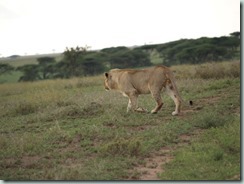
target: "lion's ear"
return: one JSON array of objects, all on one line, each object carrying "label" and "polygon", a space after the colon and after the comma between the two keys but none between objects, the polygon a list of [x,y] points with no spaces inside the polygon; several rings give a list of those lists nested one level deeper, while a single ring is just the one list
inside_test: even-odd
[{"label": "lion's ear", "polygon": [[107,72],[104,74],[107,79],[109,75],[109,74]]}]

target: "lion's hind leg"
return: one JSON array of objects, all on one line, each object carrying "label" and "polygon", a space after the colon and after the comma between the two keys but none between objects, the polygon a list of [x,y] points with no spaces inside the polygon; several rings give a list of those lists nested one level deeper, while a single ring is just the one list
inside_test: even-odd
[{"label": "lion's hind leg", "polygon": [[175,111],[172,112],[172,115],[178,115],[180,113],[181,103],[181,99],[180,101],[179,96],[178,94],[174,88],[171,84],[170,84],[166,86],[166,93],[171,97],[175,104]]},{"label": "lion's hind leg", "polygon": [[152,114],[155,114],[162,108],[163,104],[162,99],[160,94],[160,90],[154,90],[156,91],[151,91],[152,97],[155,99],[156,103],[156,107],[152,110],[151,111]]}]

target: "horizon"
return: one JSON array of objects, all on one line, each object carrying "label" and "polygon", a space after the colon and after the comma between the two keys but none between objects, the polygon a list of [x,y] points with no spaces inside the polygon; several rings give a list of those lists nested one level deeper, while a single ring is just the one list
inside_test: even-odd
[{"label": "horizon", "polygon": [[[1,60],[1,58],[4,59],[9,59],[7,58],[12,59],[10,58],[14,56],[21,57],[35,56],[48,55],[56,55],[63,54],[63,53],[67,47],[63,50],[64,51],[56,52],[50,52],[52,51],[45,53],[28,54],[24,55],[14,54],[8,56],[2,57],[0,57]],[[146,45],[158,45],[165,44],[167,43],[176,41],[184,39],[190,40],[191,39],[199,39],[204,37],[206,36],[202,36],[198,38],[183,38],[176,40],[174,40],[162,43],[152,43],[140,45],[126,46],[122,45],[114,46],[111,47],[120,47],[120,46],[129,48],[133,48],[140,47]],[[106,47],[98,49],[93,49],[87,45],[85,45],[89,47],[88,51],[98,51],[108,48],[112,48],[110,47]],[[227,35],[217,36],[218,37],[226,36],[230,36],[231,33],[236,32],[241,32],[239,31],[234,31],[232,32]],[[72,47],[74,48],[78,46],[78,47],[83,47],[85,46],[81,46],[77,45]],[[215,38],[213,37],[206,37],[209,38]],[[68,47],[68,48],[72,48],[70,47]]]}]

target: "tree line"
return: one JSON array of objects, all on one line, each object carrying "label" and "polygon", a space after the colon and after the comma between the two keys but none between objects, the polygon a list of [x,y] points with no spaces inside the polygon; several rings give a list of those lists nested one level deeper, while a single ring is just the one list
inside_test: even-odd
[{"label": "tree line", "polygon": [[149,52],[156,50],[159,54],[162,60],[162,64],[168,65],[168,66],[172,65],[183,64],[196,64],[203,63],[209,61],[217,61],[230,60],[236,58],[240,58],[240,32],[233,32],[229,36],[213,37],[215,38],[202,37],[198,39],[183,39],[163,44],[153,45],[146,45],[137,49],[147,50]]},{"label": "tree line", "polygon": [[86,47],[67,48],[63,53],[63,57],[61,61],[57,61],[52,57],[41,57],[37,59],[38,64],[33,64],[25,65],[15,68],[7,64],[0,64],[0,75],[15,70],[20,71],[24,74],[19,79],[19,81],[32,81],[59,78],[67,78],[83,76],[90,76],[100,74],[112,68],[128,68],[141,67],[153,65],[150,59],[152,52],[156,52],[159,54],[161,62],[159,63],[167,66],[181,64],[196,64],[211,61],[217,61],[228,60],[236,58],[240,58],[240,32],[234,32],[228,36],[216,37],[212,38],[204,37],[197,39],[183,39],[162,44],[146,45],[133,48],[123,47],[125,46],[107,48],[97,51],[89,51],[89,47],[85,46]]}]

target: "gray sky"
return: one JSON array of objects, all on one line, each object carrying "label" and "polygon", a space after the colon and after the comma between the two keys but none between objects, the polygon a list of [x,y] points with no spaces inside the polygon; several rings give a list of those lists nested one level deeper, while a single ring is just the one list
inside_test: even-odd
[{"label": "gray sky", "polygon": [[22,55],[42,53],[63,52],[66,47],[72,47],[89,45],[92,49],[101,49],[106,47],[119,46],[129,46],[169,42],[183,38],[198,38],[203,36],[212,37],[224,36],[236,31],[240,31],[240,0],[0,0],[0,57],[16,54]]}]

